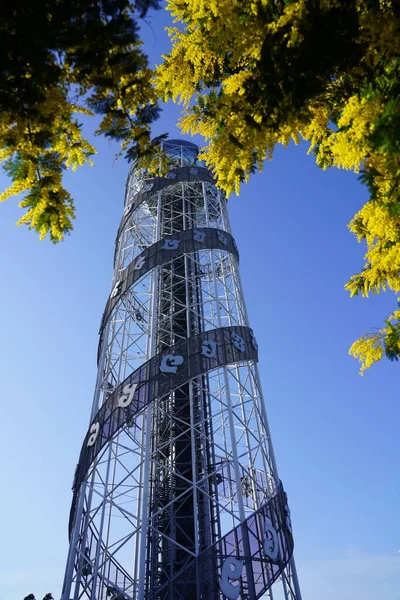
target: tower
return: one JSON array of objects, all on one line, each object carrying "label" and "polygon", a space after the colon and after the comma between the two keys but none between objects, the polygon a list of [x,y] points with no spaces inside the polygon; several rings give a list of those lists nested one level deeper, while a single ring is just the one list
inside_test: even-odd
[{"label": "tower", "polygon": [[293,540],[287,498],[278,476],[257,369],[257,342],[249,325],[238,270],[238,250],[230,230],[225,196],[216,188],[210,172],[197,160],[198,146],[183,140],[172,140],[162,143],[170,162],[167,176],[153,179],[133,166],[127,179],[124,211],[116,240],[113,283],[100,326],[97,380],[91,416],[75,473],[69,527],[70,545],[61,600],[251,600],[301,600],[293,556]]}]

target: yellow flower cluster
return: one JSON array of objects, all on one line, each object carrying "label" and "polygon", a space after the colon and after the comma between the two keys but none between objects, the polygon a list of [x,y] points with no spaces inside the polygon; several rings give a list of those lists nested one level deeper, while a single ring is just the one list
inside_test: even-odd
[{"label": "yellow flower cluster", "polygon": [[[45,147],[40,141],[40,135],[45,129],[42,122],[27,121],[15,123],[13,114],[4,115],[0,129],[0,145],[1,149],[0,162],[10,160],[19,164],[20,174],[0,196],[1,202],[13,195],[18,195],[24,192],[28,192],[27,196],[19,203],[19,207],[28,209],[16,225],[25,224],[38,231],[40,239],[44,239],[48,233],[53,242],[62,240],[66,230],[72,229],[72,221],[75,215],[73,203],[69,193],[62,187],[62,166],[73,169],[86,163],[93,164],[89,157],[97,151],[92,145],[82,137],[81,131],[74,117],[74,113],[79,112],[91,114],[88,110],[70,103],[62,89],[55,88],[48,90],[39,111],[42,119],[48,119],[47,134],[48,141]],[[13,145],[7,143],[11,132],[15,141]]]},{"label": "yellow flower cluster", "polygon": [[[299,27],[299,23],[305,18],[307,18],[307,0],[301,0],[287,4],[283,13],[279,18],[268,25],[268,30],[272,35],[284,30],[283,36],[289,47],[293,46],[302,42],[304,38],[302,34],[300,34]],[[289,32],[285,31],[289,27]]]},{"label": "yellow flower cluster", "polygon": [[338,120],[339,131],[333,132],[322,140],[319,147],[317,157],[317,162],[322,163],[327,156],[332,164],[338,167],[359,172],[361,165],[370,154],[371,150],[369,140],[369,135],[372,131],[373,126],[372,124],[382,112],[382,107],[379,101],[375,99],[370,101],[366,98],[360,98],[355,94],[344,104],[341,116]]},{"label": "yellow flower cluster", "polygon": [[[386,242],[395,242],[398,238],[400,230],[400,216],[391,216],[386,206],[375,201],[368,201],[354,217],[350,223],[349,228],[357,237],[359,242],[365,238],[369,245],[378,239],[383,240]],[[362,233],[360,233],[360,223],[362,223]]]},{"label": "yellow flower cluster", "polygon": [[[17,195],[31,188],[34,184],[36,180],[37,176],[36,168],[34,162],[29,162],[27,166],[27,173],[25,177],[14,182],[2,193],[0,195],[0,202],[1,202],[14,195]],[[8,158],[6,151],[4,158]]]},{"label": "yellow flower cluster", "polygon": [[381,334],[376,334],[360,338],[354,342],[349,350],[349,354],[358,360],[361,364],[360,375],[363,375],[365,370],[370,368],[375,363],[381,360],[383,356],[383,350],[381,342]]},{"label": "yellow flower cluster", "polygon": [[[49,232],[53,242],[62,241],[64,237],[64,230],[72,230],[72,221],[75,217],[75,210],[71,195],[61,186],[61,177],[59,177],[58,182],[50,188],[42,188],[40,200],[32,207],[16,222],[17,226],[27,224],[29,228],[37,230],[39,234],[39,239],[43,240]],[[24,199],[18,204],[22,208],[26,208],[30,206],[29,199]]]},{"label": "yellow flower cluster", "polygon": [[[366,334],[354,342],[349,350],[349,354],[358,360],[359,360],[361,366],[360,371],[360,375],[363,375],[365,370],[369,369],[372,365],[380,360],[383,356],[385,343],[392,332],[390,325],[386,325],[375,334]],[[386,322],[390,324],[393,322],[398,324],[400,320],[400,310],[397,309],[390,314]],[[397,344],[397,351],[400,355],[400,339],[397,339],[395,343]],[[391,349],[396,350],[396,348]]]},{"label": "yellow flower cluster", "polygon": [[[161,97],[181,102],[185,108],[179,124],[184,133],[201,134],[207,140],[200,157],[214,173],[218,185],[229,195],[233,190],[238,193],[242,182],[247,181],[254,170],[261,170],[265,158],[271,159],[276,144],[288,145],[292,140],[297,144],[302,137],[310,142],[310,152],[314,150],[318,164],[324,168],[333,166],[362,173],[373,173],[373,196],[357,214],[348,226],[358,239],[367,242],[366,263],[362,271],[352,277],[346,286],[351,295],[375,293],[385,289],[400,290],[400,213],[396,208],[393,190],[400,179],[400,165],[379,146],[375,147],[373,141],[377,122],[383,117],[388,101],[384,94],[385,86],[375,85],[375,73],[386,76],[400,55],[400,12],[391,0],[381,0],[377,3],[354,0],[344,3],[340,0],[296,0],[280,3],[270,0],[244,2],[240,0],[167,0],[169,9],[179,25],[169,30],[173,48],[156,71],[155,85]],[[333,70],[323,89],[299,105],[296,93],[290,90],[291,77],[297,78],[288,61],[311,42],[306,37],[317,12],[321,19],[329,19],[348,8],[351,19],[358,18],[354,44],[364,53],[350,70],[339,73]],[[352,356],[368,356],[362,365],[366,368],[383,356],[381,351],[369,336],[353,347]],[[271,83],[261,76],[265,62],[271,66]],[[319,66],[308,57],[309,64],[310,72]],[[273,79],[282,71],[282,80]]]}]

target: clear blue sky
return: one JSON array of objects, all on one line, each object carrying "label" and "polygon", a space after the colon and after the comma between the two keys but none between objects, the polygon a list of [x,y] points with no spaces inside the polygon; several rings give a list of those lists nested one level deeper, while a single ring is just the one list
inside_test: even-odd
[{"label": "clear blue sky", "polygon": [[[357,363],[346,353],[354,338],[380,324],[396,304],[394,295],[350,299],[343,287],[349,276],[360,269],[364,249],[348,231],[346,225],[368,196],[353,174],[341,171],[320,172],[303,146],[277,150],[275,158],[242,189],[241,197],[231,196],[229,203],[233,232],[240,250],[242,276],[250,318],[260,346],[261,375],[280,473],[289,495],[295,535],[295,551],[304,600],[400,600],[399,453],[399,364],[384,361],[360,378]],[[66,176],[66,184],[76,201],[78,217],[73,235],[57,246],[38,240],[33,232],[13,226],[21,213],[14,198],[1,206],[0,238],[2,243],[0,312],[1,318],[2,411],[0,444],[2,491],[0,498],[0,600],[20,600],[30,592],[39,600],[50,590],[59,599],[67,548],[67,525],[74,469],[88,422],[96,371],[96,357],[99,321],[110,289],[115,234],[120,220],[128,165],[124,161],[114,162],[115,147],[104,140],[95,140],[99,151],[93,168],[86,167]],[[168,38],[162,30],[168,18],[161,13],[149,17],[143,31],[152,62],[168,49]],[[180,134],[175,126],[180,109],[167,106],[153,133],[169,132],[172,138]],[[7,180],[1,174],[0,184],[3,189]],[[92,125],[85,130],[91,139]]]}]

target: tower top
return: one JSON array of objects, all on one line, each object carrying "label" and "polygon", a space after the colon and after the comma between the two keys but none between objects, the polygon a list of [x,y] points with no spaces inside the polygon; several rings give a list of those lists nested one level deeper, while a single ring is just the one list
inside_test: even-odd
[{"label": "tower top", "polygon": [[[203,162],[198,160],[199,146],[192,142],[182,139],[177,139],[168,139],[160,143],[161,148],[169,158],[172,167],[183,166],[205,166]],[[147,171],[139,168],[139,175],[134,173],[137,171],[137,163],[135,160],[129,169],[128,178],[128,182],[132,177],[136,180],[138,178],[142,180]]]},{"label": "tower top", "polygon": [[174,145],[174,146],[178,145],[185,146],[189,146],[198,148],[198,145],[188,141],[184,139],[178,139],[168,139],[161,143],[164,145]]}]

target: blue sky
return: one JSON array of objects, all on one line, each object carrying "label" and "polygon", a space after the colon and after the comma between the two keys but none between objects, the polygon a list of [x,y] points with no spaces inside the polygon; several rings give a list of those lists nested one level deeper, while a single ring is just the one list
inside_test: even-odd
[{"label": "blue sky", "polygon": [[[360,378],[357,363],[346,353],[354,338],[380,325],[395,305],[395,296],[387,294],[366,299],[350,298],[342,286],[361,267],[364,250],[345,226],[367,198],[367,193],[351,172],[318,170],[305,145],[277,150],[275,158],[243,188],[240,197],[231,196],[229,204],[233,233],[239,246],[242,278],[251,322],[259,343],[261,376],[281,478],[287,490],[292,511],[296,557],[304,600],[400,600],[400,526],[396,516],[400,499],[398,437],[400,411],[398,399],[398,364],[384,361]],[[97,138],[96,165],[66,175],[66,184],[76,201],[78,216],[73,234],[58,246],[39,241],[31,231],[13,226],[22,213],[13,198],[1,206],[0,237],[2,243],[0,312],[1,318],[2,411],[0,444],[2,491],[1,497],[0,600],[19,600],[32,591],[39,600],[49,591],[59,598],[67,549],[67,525],[74,469],[88,422],[96,371],[96,357],[99,321],[110,289],[115,234],[121,217],[127,165],[123,160],[114,162],[115,145]],[[168,50],[168,39],[162,29],[168,18],[163,13],[152,14],[142,28],[148,53],[156,63],[160,54]],[[172,138],[180,135],[175,125],[180,108],[168,105],[154,128],[154,134],[168,132]],[[1,174],[0,184],[3,189],[7,182]],[[91,124],[85,131],[92,140]]]}]

